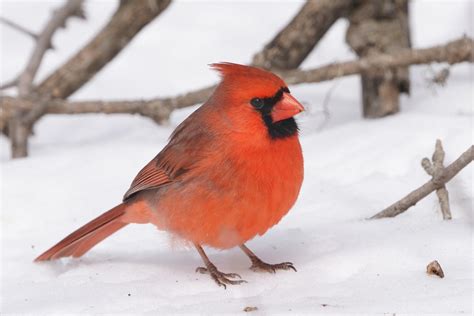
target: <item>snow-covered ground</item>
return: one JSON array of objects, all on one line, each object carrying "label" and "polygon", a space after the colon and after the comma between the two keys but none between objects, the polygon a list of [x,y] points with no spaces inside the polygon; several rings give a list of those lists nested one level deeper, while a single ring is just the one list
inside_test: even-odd
[{"label": "snow-covered ground", "polygon": [[[276,227],[247,245],[268,262],[293,261],[299,272],[280,272],[275,275],[252,273],[248,260],[239,250],[209,251],[210,257],[221,270],[240,273],[250,283],[221,289],[206,276],[193,273],[201,262],[198,254],[149,225],[130,225],[100,244],[81,259],[36,264],[31,261],[41,252],[78,227],[120,201],[136,172],[164,146],[172,129],[194,109],[187,109],[174,113],[170,126],[161,127],[144,118],[122,115],[47,116],[39,122],[30,144],[30,158],[10,161],[7,139],[0,137],[2,254],[1,293],[1,314],[91,314],[114,313],[142,314],[199,313],[205,314],[240,313],[247,306],[256,306],[260,314],[308,313],[451,314],[472,312],[473,224],[473,167],[469,166],[448,184],[453,220],[442,221],[436,196],[431,195],[397,218],[373,221],[366,219],[426,181],[428,177],[419,165],[422,157],[431,156],[436,138],[442,139],[446,153],[446,163],[450,163],[473,143],[473,68],[469,65],[453,66],[447,87],[427,87],[428,67],[412,67],[412,95],[402,98],[402,113],[378,121],[360,119],[360,92],[358,77],[351,77],[314,85],[291,86],[293,94],[310,108],[300,119],[305,160],[305,182],[297,205]],[[205,65],[216,61],[248,62],[253,54],[299,9],[300,1],[232,2],[228,1],[190,2],[182,1],[174,4],[93,80],[73,98],[140,98],[171,95],[214,82],[218,77]],[[419,1],[411,2],[414,46],[421,47],[453,39],[465,33],[473,35],[473,3],[469,1]],[[56,51],[48,54],[41,72],[42,77],[61,63],[89,38],[111,13],[116,1],[87,1],[87,23],[75,21],[55,38]],[[1,81],[11,78],[24,64],[32,45],[31,40],[1,26]],[[344,43],[345,21],[339,21],[304,63],[305,68],[354,57]],[[34,29],[39,28],[57,2],[1,1],[1,14]],[[444,279],[426,275],[425,268],[431,260],[438,260],[446,273]],[[329,120],[325,123],[321,105],[330,89]]]}]

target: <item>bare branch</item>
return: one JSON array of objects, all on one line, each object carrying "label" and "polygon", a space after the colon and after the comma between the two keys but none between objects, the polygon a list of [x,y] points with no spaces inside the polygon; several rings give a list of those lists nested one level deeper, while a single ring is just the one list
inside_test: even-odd
[{"label": "bare branch", "polygon": [[17,86],[18,82],[18,78],[15,78],[0,85],[0,91],[3,90],[4,90]]},{"label": "bare branch", "polygon": [[[19,97],[17,101],[23,106],[7,110],[2,99],[2,111],[0,111],[0,126],[4,132],[8,121],[8,134],[11,140],[13,158],[27,156],[27,137],[32,128],[33,124],[47,112],[53,98],[66,98],[82,86],[119,53],[145,25],[149,23],[167,7],[171,0],[155,0],[141,1],[121,0],[117,10],[108,23],[89,43],[67,62],[41,83],[37,89],[33,90],[33,81],[45,52],[50,45],[53,34],[60,27],[65,27],[66,19],[70,16],[85,18],[81,5],[84,0],[68,0],[66,4],[54,12],[52,17],[38,38],[37,44],[26,68],[20,76],[18,85],[19,89]],[[162,122],[170,114],[167,106],[162,106],[157,110],[145,114],[158,122]],[[28,104],[29,108],[25,108],[24,104]]]},{"label": "bare branch", "polygon": [[265,46],[263,50],[253,56],[252,64],[256,66],[268,69],[273,69],[288,70],[297,68],[314,48],[331,26],[354,6],[355,1],[351,0],[325,0],[311,1],[305,3],[295,17]]},{"label": "bare branch", "polygon": [[282,74],[288,84],[312,83],[335,79],[339,77],[370,72],[384,72],[385,69],[413,65],[435,63],[445,63],[454,64],[464,62],[474,62],[474,43],[472,39],[468,37],[465,37],[452,41],[446,44],[423,49],[409,49],[401,51],[396,54],[378,54],[353,61],[331,64],[315,69],[304,71],[299,70],[291,71]]},{"label": "bare branch", "polygon": [[[170,115],[173,110],[190,106],[204,101],[215,87],[211,87],[199,90],[172,98],[158,98],[147,100],[104,101],[100,100],[80,101],[68,101],[60,99],[52,99],[43,104],[46,106],[41,107],[43,114],[78,114],[93,113],[116,114],[122,113],[133,114],[137,114],[151,118],[158,123],[162,123],[168,120]],[[16,111],[27,112],[38,107],[38,99],[19,98],[4,96],[0,98],[1,109],[0,114],[0,130],[6,126],[6,122],[14,116]],[[40,118],[37,114],[34,117]]]},{"label": "bare branch", "polygon": [[[474,57],[472,52],[474,48],[474,44],[473,39],[465,37],[441,45],[423,49],[416,49],[408,50],[395,54],[379,54],[353,61],[331,64],[317,68],[308,70],[296,70],[278,73],[289,84],[312,83],[330,80],[341,77],[351,75],[372,71],[383,71],[388,68],[438,62],[439,63],[446,62],[452,64],[464,62],[474,62]],[[185,95],[188,102],[182,102],[180,107],[188,106],[205,101],[216,86],[212,86],[191,92]],[[185,96],[180,96],[175,99],[183,98]]]},{"label": "bare branch", "polygon": [[[402,213],[428,195],[436,190],[442,189],[445,185],[448,182],[461,170],[469,164],[474,158],[474,146],[470,146],[462,155],[446,168],[442,168],[439,172],[439,174],[434,174],[432,179],[400,200],[370,218],[371,219],[376,219],[396,216]],[[442,203],[448,203],[447,195],[445,199]],[[440,197],[438,192],[439,199],[444,199],[444,197]],[[441,195],[445,194],[441,191]],[[434,155],[437,155],[436,150]],[[447,207],[442,205],[441,207]]]},{"label": "bare branch", "polygon": [[168,7],[171,0],[150,0],[148,1],[121,1],[117,10],[108,22],[98,34],[75,55],[40,84],[37,90],[40,95],[50,94],[52,98],[67,98],[81,87],[87,82],[120,52],[134,37],[138,32]]},{"label": "bare branch", "polygon": [[[294,84],[323,81],[354,74],[358,71],[370,71],[374,68],[381,69],[394,66],[407,65],[411,62],[417,64],[425,62],[448,62],[453,63],[467,61],[473,62],[471,54],[472,40],[468,38],[463,38],[446,44],[425,49],[412,50],[394,55],[375,55],[371,58],[329,65],[310,70],[297,70],[280,74],[290,84]],[[166,104],[166,109],[163,113],[173,109],[181,108],[204,102],[216,87],[214,85],[173,97],[134,101],[100,101],[70,102],[56,100],[49,103],[45,113],[56,114],[89,113],[137,113],[136,107],[145,103],[154,105],[149,108],[155,116],[156,107]],[[27,110],[33,106],[31,102],[16,100],[10,97],[0,97],[2,108],[0,115],[0,127],[5,126],[5,122],[11,116],[13,108],[20,107]],[[72,109],[72,105],[80,107],[77,111]],[[141,115],[147,115],[148,111],[142,111]],[[159,121],[166,120],[161,114]],[[454,58],[453,54],[459,57]]]},{"label": "bare branch", "polygon": [[15,30],[19,31],[21,33],[25,34],[30,37],[34,40],[36,40],[38,39],[38,35],[20,25],[6,18],[2,17],[0,17],[0,23],[4,24],[10,27]]},{"label": "bare branch", "polygon": [[42,31],[37,37],[37,41],[26,67],[19,77],[18,88],[20,97],[24,97],[31,93],[33,81],[35,77],[45,53],[52,46],[51,41],[54,34],[58,29],[64,26],[67,19],[72,16],[80,16],[83,14],[81,8],[83,0],[68,0],[63,6],[54,11],[52,16]]}]

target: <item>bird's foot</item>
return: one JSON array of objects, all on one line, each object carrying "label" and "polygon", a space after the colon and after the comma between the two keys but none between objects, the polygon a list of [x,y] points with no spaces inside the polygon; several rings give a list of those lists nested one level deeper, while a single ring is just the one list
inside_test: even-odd
[{"label": "bird's foot", "polygon": [[269,264],[264,262],[258,258],[254,257],[256,258],[252,258],[252,265],[250,269],[256,272],[263,272],[276,273],[277,270],[293,270],[297,272],[296,268],[294,267],[293,263],[289,262],[285,262],[276,264]]},{"label": "bird's foot", "polygon": [[[222,287],[226,288],[226,284],[237,285],[235,284],[247,283],[247,281],[243,280],[242,280],[240,275],[235,273],[226,273],[220,272],[213,264],[206,267],[198,267],[195,271],[204,274],[209,274],[212,278],[219,286],[224,286]],[[237,278],[241,280],[231,280]]]}]

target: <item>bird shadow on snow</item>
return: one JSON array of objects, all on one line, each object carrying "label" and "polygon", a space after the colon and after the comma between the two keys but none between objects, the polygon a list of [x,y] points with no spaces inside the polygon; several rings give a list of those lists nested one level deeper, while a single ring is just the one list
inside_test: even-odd
[{"label": "bird shadow on snow", "polygon": [[[139,268],[142,273],[150,275],[161,275],[168,276],[172,273],[172,278],[178,278],[185,279],[195,275],[195,269],[199,266],[203,266],[203,262],[193,247],[188,247],[176,249],[172,246],[159,245],[153,249],[145,249],[141,247],[132,251],[123,250],[134,248],[123,247],[111,249],[94,249],[83,257],[79,258],[64,258],[48,263],[47,268],[56,278],[65,275],[88,273],[91,269],[103,273],[115,273],[111,270],[133,268],[135,272]],[[302,269],[307,263],[311,262],[314,254],[310,252],[305,244],[306,236],[301,229],[280,229],[266,233],[264,237],[257,237],[246,244],[262,259],[269,263],[277,263],[287,261],[293,262],[297,269]],[[219,250],[206,247],[206,251],[210,259],[221,271],[241,273],[249,277],[248,269],[250,265],[249,259],[237,248],[226,250]]]}]

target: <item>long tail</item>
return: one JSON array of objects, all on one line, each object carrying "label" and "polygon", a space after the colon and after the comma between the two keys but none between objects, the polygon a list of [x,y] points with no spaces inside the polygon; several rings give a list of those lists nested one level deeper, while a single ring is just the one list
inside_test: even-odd
[{"label": "long tail", "polygon": [[79,257],[84,254],[98,243],[128,224],[127,222],[123,222],[121,218],[125,213],[128,205],[120,204],[73,232],[58,243],[35,259],[35,261],[44,261],[68,256]]}]

